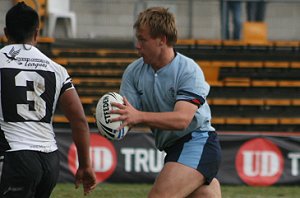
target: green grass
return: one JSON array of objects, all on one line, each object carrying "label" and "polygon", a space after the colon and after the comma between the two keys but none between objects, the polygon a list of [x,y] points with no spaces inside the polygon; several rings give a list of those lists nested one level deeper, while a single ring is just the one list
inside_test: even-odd
[{"label": "green grass", "polygon": [[[57,184],[57,185],[52,194],[51,198],[79,198],[83,197],[90,198],[146,198],[152,184],[118,184],[104,183],[98,185],[96,189],[90,194],[87,196],[83,196],[83,192],[82,188],[76,189],[73,184]],[[300,186],[283,186],[261,187],[237,186],[232,186],[222,185],[222,197],[225,198],[296,198],[300,197]]]},{"label": "green grass", "polygon": [[298,198],[300,194],[300,186],[281,186],[261,187],[240,186],[222,186],[222,192],[223,198]]},{"label": "green grass", "polygon": [[74,184],[57,184],[52,194],[51,198],[84,198],[82,197],[91,198],[146,198],[149,191],[152,185],[153,184],[113,184],[103,183],[97,185],[96,189],[87,196],[83,196],[83,191],[82,187],[76,190]]}]

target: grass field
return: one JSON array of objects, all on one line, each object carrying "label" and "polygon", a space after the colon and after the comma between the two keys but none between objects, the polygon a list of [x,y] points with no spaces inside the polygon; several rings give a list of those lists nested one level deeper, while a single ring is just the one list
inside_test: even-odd
[{"label": "grass field", "polygon": [[[51,198],[107,198],[146,198],[148,192],[153,184],[112,184],[104,183],[98,185],[96,189],[90,194],[87,196],[83,196],[82,188],[76,189],[73,184],[58,184],[54,190]],[[222,197],[225,198],[296,198],[300,197],[300,186],[284,186],[262,187],[236,186],[228,186],[222,185]]]}]

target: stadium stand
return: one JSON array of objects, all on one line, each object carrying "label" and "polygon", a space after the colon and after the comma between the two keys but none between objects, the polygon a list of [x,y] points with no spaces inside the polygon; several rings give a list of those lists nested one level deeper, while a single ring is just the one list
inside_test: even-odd
[{"label": "stadium stand", "polygon": [[[211,107],[213,118],[212,123],[218,130],[225,131],[300,131],[300,116],[296,113],[300,108],[300,57],[299,53],[300,47],[300,41],[268,41],[266,24],[251,23],[244,26],[243,40],[235,41],[230,40],[180,39],[177,43],[176,50],[194,59],[200,66],[204,72],[207,80],[212,87],[207,100]],[[95,40],[91,41],[77,39],[55,40],[54,38],[40,36],[38,46],[57,62],[66,67],[71,76],[80,96],[90,124],[94,125],[94,112],[97,101],[103,94],[109,91],[118,91],[120,85],[122,74],[127,65],[138,57],[132,42],[113,44],[99,42]],[[25,0],[40,12],[42,32],[47,18],[46,0]],[[66,125],[67,121],[58,110],[54,120],[55,124]],[[0,37],[1,45],[6,42],[5,37]]]},{"label": "stadium stand", "polygon": [[267,24],[264,22],[244,22],[243,25],[243,42],[247,45],[267,45],[269,44],[268,37],[267,28]]},{"label": "stadium stand", "polygon": [[[295,48],[287,50],[282,48],[273,50],[267,49],[250,49],[246,46],[240,49],[239,54],[230,46],[224,45],[224,42],[220,43],[207,41],[201,43],[192,39],[179,41],[176,50],[193,58],[194,58],[203,70],[211,87],[210,93],[208,97],[208,102],[211,107],[213,117],[212,121],[214,126],[221,131],[285,131],[292,132],[300,129],[300,117],[297,113],[300,109],[300,81],[298,80],[300,76],[300,56],[295,53],[289,53],[293,50],[299,50]],[[101,45],[97,46],[93,42],[93,46],[85,45],[82,42],[76,47],[73,39],[72,47],[66,47],[60,42],[58,47],[54,44],[51,51],[53,59],[66,67],[69,72],[78,91],[85,109],[89,123],[94,127],[94,114],[97,101],[103,94],[109,91],[118,91],[120,84],[123,71],[131,61],[138,57],[132,45],[122,48],[118,48],[113,46]],[[66,124],[66,119],[57,110],[54,122],[61,125]],[[205,45],[205,49],[197,45]],[[276,56],[281,53],[280,59]],[[67,42],[65,46],[71,45]],[[143,131],[142,125],[139,129]]]}]

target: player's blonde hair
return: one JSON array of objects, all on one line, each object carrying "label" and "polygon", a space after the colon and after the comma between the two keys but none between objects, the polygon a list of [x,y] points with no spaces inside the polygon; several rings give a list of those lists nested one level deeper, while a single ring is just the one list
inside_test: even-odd
[{"label": "player's blonde hair", "polygon": [[167,8],[159,7],[153,7],[147,9],[139,14],[137,19],[133,26],[136,30],[137,29],[147,26],[149,27],[151,37],[156,38],[160,36],[166,36],[167,40],[167,45],[172,46],[176,45],[177,39],[177,32],[174,15],[170,12],[169,12]]}]

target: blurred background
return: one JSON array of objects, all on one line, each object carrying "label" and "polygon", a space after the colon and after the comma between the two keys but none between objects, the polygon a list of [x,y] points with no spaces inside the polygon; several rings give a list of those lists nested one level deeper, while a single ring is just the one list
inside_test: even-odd
[{"label": "blurred background", "polygon": [[[132,27],[134,19],[141,10],[147,7],[160,5],[159,6],[168,7],[176,16],[179,33],[179,38],[208,39],[221,39],[221,15],[220,0],[162,0],[158,1],[152,0],[68,0],[69,4],[64,12],[73,11],[76,16],[76,22],[77,38],[129,39],[133,39],[133,31]],[[299,39],[300,23],[299,25],[300,9],[300,1],[296,0],[265,0],[266,4],[265,15],[264,20],[268,26],[268,38],[271,40],[292,40]],[[4,18],[6,12],[12,4],[13,0],[0,0],[0,29],[3,29],[5,22]],[[64,26],[60,18],[54,32],[53,36],[57,38],[66,38]],[[243,22],[247,21],[246,4],[247,0],[242,0],[241,13],[241,19]],[[47,12],[47,5],[46,0],[36,0],[40,3],[38,9]],[[60,4],[66,0],[58,1],[58,5],[53,5],[56,10],[64,9]],[[45,36],[49,36],[46,31],[42,33]],[[43,19],[47,22],[47,16]]]},{"label": "blurred background", "polygon": [[[132,26],[138,13],[148,7],[161,6],[168,8],[176,17],[179,35],[179,39],[174,49],[192,58],[200,65],[211,88],[207,100],[212,110],[212,124],[219,133],[223,152],[223,160],[218,177],[222,184],[244,184],[254,186],[289,185],[299,184],[300,180],[300,30],[300,0],[162,0],[158,1],[146,0],[25,0],[25,2],[39,12],[41,19],[41,29],[38,46],[43,52],[55,61],[67,68],[80,95],[91,130],[91,152],[98,182],[153,182],[162,166],[164,153],[156,151],[151,133],[146,126],[137,126],[121,141],[111,142],[98,135],[94,117],[97,102],[104,93],[111,91],[118,92],[123,71],[137,56],[134,46],[134,34]],[[60,182],[73,182],[76,159],[73,149],[68,122],[58,108],[53,121],[61,154],[61,169]],[[5,26],[5,13],[19,0],[0,0],[0,45],[5,46],[6,40],[3,30]]]}]

